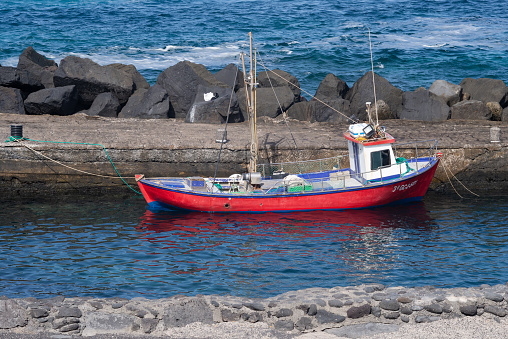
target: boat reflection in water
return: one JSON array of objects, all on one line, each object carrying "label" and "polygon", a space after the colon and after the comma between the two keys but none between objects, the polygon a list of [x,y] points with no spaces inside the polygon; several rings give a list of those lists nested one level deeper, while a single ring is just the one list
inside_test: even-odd
[{"label": "boat reflection in water", "polygon": [[[215,284],[213,291],[244,295],[260,295],[275,294],[294,289],[320,286],[327,287],[375,282],[385,282],[400,269],[400,255],[403,250],[400,243],[409,232],[423,241],[430,236],[433,223],[421,201],[417,203],[368,209],[320,212],[249,214],[231,214],[183,213],[146,210],[137,228],[142,238],[150,243],[150,266],[165,266],[164,275],[167,280],[171,276],[180,281],[190,285]],[[206,293],[206,288],[189,286],[189,292]],[[175,278],[183,274],[192,275],[185,278]]]}]

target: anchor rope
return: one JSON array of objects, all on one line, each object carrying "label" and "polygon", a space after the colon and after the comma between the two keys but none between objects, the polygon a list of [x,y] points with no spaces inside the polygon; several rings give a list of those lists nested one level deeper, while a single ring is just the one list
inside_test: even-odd
[{"label": "anchor rope", "polygon": [[[107,151],[105,147],[101,144],[70,142],[44,141],[25,138],[16,138],[11,136],[6,142],[16,142],[38,155],[61,166],[77,172],[92,176],[114,179],[121,179],[125,185],[126,185],[133,191],[138,194],[143,194],[136,190],[123,179],[135,179],[135,177],[123,177],[118,171]],[[50,157],[45,155],[42,153],[23,143],[23,141],[28,141],[45,143],[66,144],[86,145],[91,146],[100,146],[104,151],[109,161],[117,174],[117,176],[101,175],[102,174],[93,173],[78,169],[67,165]]]}]

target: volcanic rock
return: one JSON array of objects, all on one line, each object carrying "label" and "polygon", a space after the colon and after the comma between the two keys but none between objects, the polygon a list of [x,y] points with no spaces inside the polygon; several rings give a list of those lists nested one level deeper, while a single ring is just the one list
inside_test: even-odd
[{"label": "volcanic rock", "polygon": [[16,88],[12,88],[0,86],[0,112],[4,113],[21,114],[25,114],[25,110],[21,93],[21,90]]},{"label": "volcanic rock", "polygon": [[30,94],[24,102],[26,113],[36,115],[48,114],[53,115],[62,115],[62,116],[74,114],[78,99],[75,85],[61,87],[44,89]]},{"label": "volcanic rock", "polygon": [[235,92],[244,87],[244,76],[243,72],[238,69],[236,65],[232,64],[228,64],[226,67],[214,74],[215,78],[219,81],[226,84],[230,87],[234,89]]},{"label": "volcanic rock", "polygon": [[452,106],[451,111],[451,119],[456,119],[479,120],[488,120],[491,118],[492,114],[487,107],[482,101],[476,100],[465,100],[467,101],[462,101]]},{"label": "volcanic rock", "polygon": [[0,67],[0,86],[17,88],[22,90],[24,92],[30,93],[44,88],[44,87],[40,80],[32,76],[28,71],[24,70],[20,70],[16,68],[12,67]]},{"label": "volcanic rock", "polygon": [[450,107],[457,103],[461,100],[462,94],[462,87],[458,85],[453,84],[444,80],[437,80],[429,87],[429,92],[443,99],[446,103]]},{"label": "volcanic rock", "polygon": [[138,90],[130,97],[128,102],[123,108],[118,115],[119,118],[131,118],[154,119],[164,119],[174,117],[174,112],[167,91],[161,86],[156,84],[148,89],[143,88]]},{"label": "volcanic rock", "polygon": [[199,85],[207,86],[214,86],[228,88],[228,85],[221,82],[215,78],[215,76],[202,65],[193,63],[189,61],[182,61],[168,68],[159,75],[156,83],[164,88],[167,92],[171,103],[173,107],[176,118],[185,118],[196,96]]},{"label": "volcanic rock", "polygon": [[[257,100],[257,117],[266,116],[274,118],[282,113],[282,111],[287,111],[290,106],[294,104],[294,95],[288,86],[280,86],[282,87],[266,88],[259,88],[256,90]],[[247,116],[247,109],[245,91],[240,90],[236,93],[241,111],[244,116]]]},{"label": "volcanic rock", "polygon": [[244,121],[243,115],[241,114],[240,109],[236,95],[231,89],[216,86],[210,87],[199,85],[197,91],[194,101],[186,117],[186,122],[195,123],[224,123],[229,115],[228,122],[240,122]]},{"label": "volcanic rock", "polygon": [[[367,120],[366,103],[367,102],[375,103],[374,96],[372,76],[372,72],[367,72],[360,79],[356,81],[352,88],[348,91],[345,99],[349,100],[351,104],[351,112],[357,116],[361,120]],[[378,100],[383,100],[390,108],[393,114],[396,118],[400,117],[403,108],[402,101],[403,91],[393,86],[386,79],[376,74],[374,76],[375,80],[376,94]]]},{"label": "volcanic rock", "polygon": [[54,82],[56,87],[75,85],[77,90],[81,105],[86,108],[89,108],[99,93],[109,92],[114,93],[121,104],[125,104],[134,90],[134,86],[133,75],[121,70],[116,67],[102,66],[86,58],[81,58],[74,56],[68,56],[61,61],[60,66],[54,75]]},{"label": "volcanic rock", "polygon": [[303,121],[318,122],[343,122],[348,120],[348,118],[351,114],[349,101],[344,99],[339,98],[334,100],[328,100],[327,102],[323,103],[313,100],[306,102],[297,102],[288,109],[288,117]]},{"label": "volcanic rock", "polygon": [[23,70],[27,71],[30,77],[41,83],[44,88],[51,88],[55,87],[53,82],[53,78],[54,74],[58,67],[55,61],[48,59],[42,55],[37,52],[30,46],[23,51],[19,57],[17,68],[19,70]]},{"label": "volcanic rock", "polygon": [[287,87],[293,92],[294,96],[294,102],[299,102],[301,95],[300,84],[296,77],[284,71],[276,69],[272,71],[266,71],[260,72],[257,76],[258,88],[268,88]]},{"label": "volcanic rock", "polygon": [[330,72],[320,83],[316,92],[314,96],[317,99],[324,101],[334,100],[340,98],[344,99],[346,95],[349,90],[347,83]]},{"label": "volcanic rock", "polygon": [[504,108],[508,106],[508,86],[501,80],[486,78],[473,79],[471,78],[465,78],[460,84],[464,92],[470,94],[470,100],[477,100],[481,101],[485,104],[488,102],[497,102]]},{"label": "volcanic rock", "polygon": [[117,69],[131,75],[133,80],[134,86],[133,90],[142,89],[149,89],[150,85],[146,80],[139,72],[135,67],[134,65],[128,65],[116,63],[114,64],[110,64],[105,66],[105,67],[109,67]]},{"label": "volcanic rock", "polygon": [[403,103],[404,107],[400,116],[400,119],[409,120],[432,121],[446,121],[449,117],[450,108],[443,99],[422,88],[420,88],[412,92],[404,92],[403,97]]},{"label": "volcanic rock", "polygon": [[112,93],[100,93],[96,98],[87,112],[88,115],[93,116],[113,117],[117,117],[119,111],[121,106],[116,96]]}]

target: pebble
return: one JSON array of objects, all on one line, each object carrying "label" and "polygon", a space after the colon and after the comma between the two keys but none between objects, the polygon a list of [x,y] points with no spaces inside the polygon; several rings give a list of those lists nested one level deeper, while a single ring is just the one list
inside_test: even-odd
[{"label": "pebble", "polygon": [[397,311],[401,308],[400,307],[399,303],[395,300],[391,299],[392,300],[382,300],[379,304],[379,306],[381,309],[393,311]]},{"label": "pebble", "polygon": [[425,307],[423,308],[429,312],[437,314],[441,314],[443,311],[441,305],[437,304],[433,304],[429,305],[423,306]]}]

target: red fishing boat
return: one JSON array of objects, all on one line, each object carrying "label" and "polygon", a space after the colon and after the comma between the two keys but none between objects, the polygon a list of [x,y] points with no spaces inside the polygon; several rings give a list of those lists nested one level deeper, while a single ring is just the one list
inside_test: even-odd
[{"label": "red fishing boat", "polygon": [[[344,134],[348,144],[349,157],[340,156],[323,159],[274,164],[257,164],[258,144],[256,132],[255,92],[256,88],[256,79],[251,61],[249,77],[250,82],[246,83],[249,112],[248,112],[251,134],[251,154],[247,173],[235,174],[225,178],[212,177],[160,178],[146,178],[142,175],[137,175],[136,179],[143,195],[151,207],[162,206],[177,210],[208,212],[279,212],[325,210],[357,209],[420,200],[425,194],[435,173],[441,154],[437,152],[437,141],[413,142],[412,153],[408,153],[408,145],[404,146],[405,154],[412,154],[407,159],[398,156],[394,138],[386,132],[380,125],[371,118],[370,103],[367,103],[369,118],[368,123],[352,123]],[[349,160],[349,168],[340,167]]]}]

